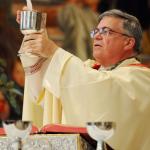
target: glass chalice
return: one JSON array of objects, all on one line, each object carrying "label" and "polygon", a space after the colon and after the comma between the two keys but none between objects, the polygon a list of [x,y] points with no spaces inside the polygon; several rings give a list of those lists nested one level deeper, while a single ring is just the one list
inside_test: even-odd
[{"label": "glass chalice", "polygon": [[97,141],[97,150],[105,150],[104,145],[104,141],[110,138],[114,133],[115,127],[116,129],[116,124],[113,122],[88,122],[86,126],[87,128],[88,133],[93,139]]},{"label": "glass chalice", "polygon": [[32,125],[30,121],[14,120],[5,120],[7,121],[3,121],[3,126],[7,136],[8,136],[8,145],[7,149],[12,149],[17,150],[15,149],[21,150],[22,148],[22,144],[23,140],[24,140],[28,137],[31,132],[32,128]]}]

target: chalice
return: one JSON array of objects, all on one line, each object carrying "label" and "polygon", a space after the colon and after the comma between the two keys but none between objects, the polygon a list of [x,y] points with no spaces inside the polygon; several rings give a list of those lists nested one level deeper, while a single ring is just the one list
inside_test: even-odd
[{"label": "chalice", "polygon": [[[3,126],[7,136],[8,136],[8,145],[7,149],[12,149],[17,150],[15,149],[21,150],[22,148],[22,141],[28,137],[32,129],[32,125],[30,121],[14,120],[5,120],[7,121],[3,121]],[[17,146],[16,144],[17,142]]]},{"label": "chalice", "polygon": [[[27,34],[38,33],[44,31],[44,30],[46,27],[46,20],[47,14],[45,13],[35,11],[31,10],[23,10],[22,12],[21,10],[20,19],[20,29],[21,33],[25,35]],[[18,52],[18,56],[26,55],[29,56],[33,57],[38,56],[40,55],[37,54],[32,52],[32,49],[31,52],[22,52],[20,49]]]},{"label": "chalice", "polygon": [[36,33],[41,31],[45,28],[46,24],[46,17],[47,17],[46,13],[39,12],[35,11],[28,10],[25,10],[21,11],[20,25],[20,29],[23,34],[27,34]]},{"label": "chalice", "polygon": [[113,122],[88,122],[86,127],[87,127],[88,134],[95,140],[97,141],[97,150],[105,150],[104,143],[104,141],[110,138],[113,134],[116,127],[116,124]]},{"label": "chalice", "polygon": [[[31,10],[22,10],[20,16],[20,30],[24,35],[36,33],[40,33],[45,30],[46,26],[46,20],[47,14],[45,13],[35,11]],[[26,50],[25,51],[20,48],[20,50],[18,52],[18,56],[20,57],[21,61],[25,61],[24,69],[27,74],[29,73],[30,74],[34,72],[36,72],[34,71],[40,68],[40,67],[47,58],[46,58],[35,52],[33,52],[32,45],[31,45],[30,49]],[[24,40],[23,43],[21,44],[24,44]]]}]

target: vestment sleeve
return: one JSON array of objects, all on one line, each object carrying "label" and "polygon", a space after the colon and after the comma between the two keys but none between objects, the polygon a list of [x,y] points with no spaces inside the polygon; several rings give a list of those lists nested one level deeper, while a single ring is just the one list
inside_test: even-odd
[{"label": "vestment sleeve", "polygon": [[79,85],[86,84],[90,83],[95,82],[98,80],[104,80],[109,77],[110,76],[106,73],[105,72],[101,73],[101,76],[99,76],[99,71],[93,69],[89,67],[86,67],[83,61],[82,61],[77,57],[74,56],[67,52],[62,49],[59,49],[54,56],[51,61],[48,67],[43,80],[43,87],[50,90],[56,97],[60,98],[61,96],[61,88],[66,87]]}]

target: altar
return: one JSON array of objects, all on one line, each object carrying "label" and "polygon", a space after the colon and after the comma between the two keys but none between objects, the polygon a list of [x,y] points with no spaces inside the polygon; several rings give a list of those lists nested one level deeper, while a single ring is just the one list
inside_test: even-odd
[{"label": "altar", "polygon": [[[25,150],[92,150],[96,149],[79,134],[33,134],[35,135],[31,135],[26,139],[22,142],[22,149]],[[0,150],[17,150],[17,148],[15,148],[15,144],[17,143],[13,143],[11,147],[10,144],[10,140],[5,136],[1,136],[0,139]]]}]

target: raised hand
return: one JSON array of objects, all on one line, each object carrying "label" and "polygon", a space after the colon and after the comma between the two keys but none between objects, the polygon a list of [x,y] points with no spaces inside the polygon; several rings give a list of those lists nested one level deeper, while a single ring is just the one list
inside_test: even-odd
[{"label": "raised hand", "polygon": [[27,52],[38,55],[42,57],[48,58],[49,56],[53,55],[55,51],[58,47],[54,42],[49,39],[47,34],[46,30],[36,33],[30,34],[25,35],[21,48],[20,47],[21,52]]}]

